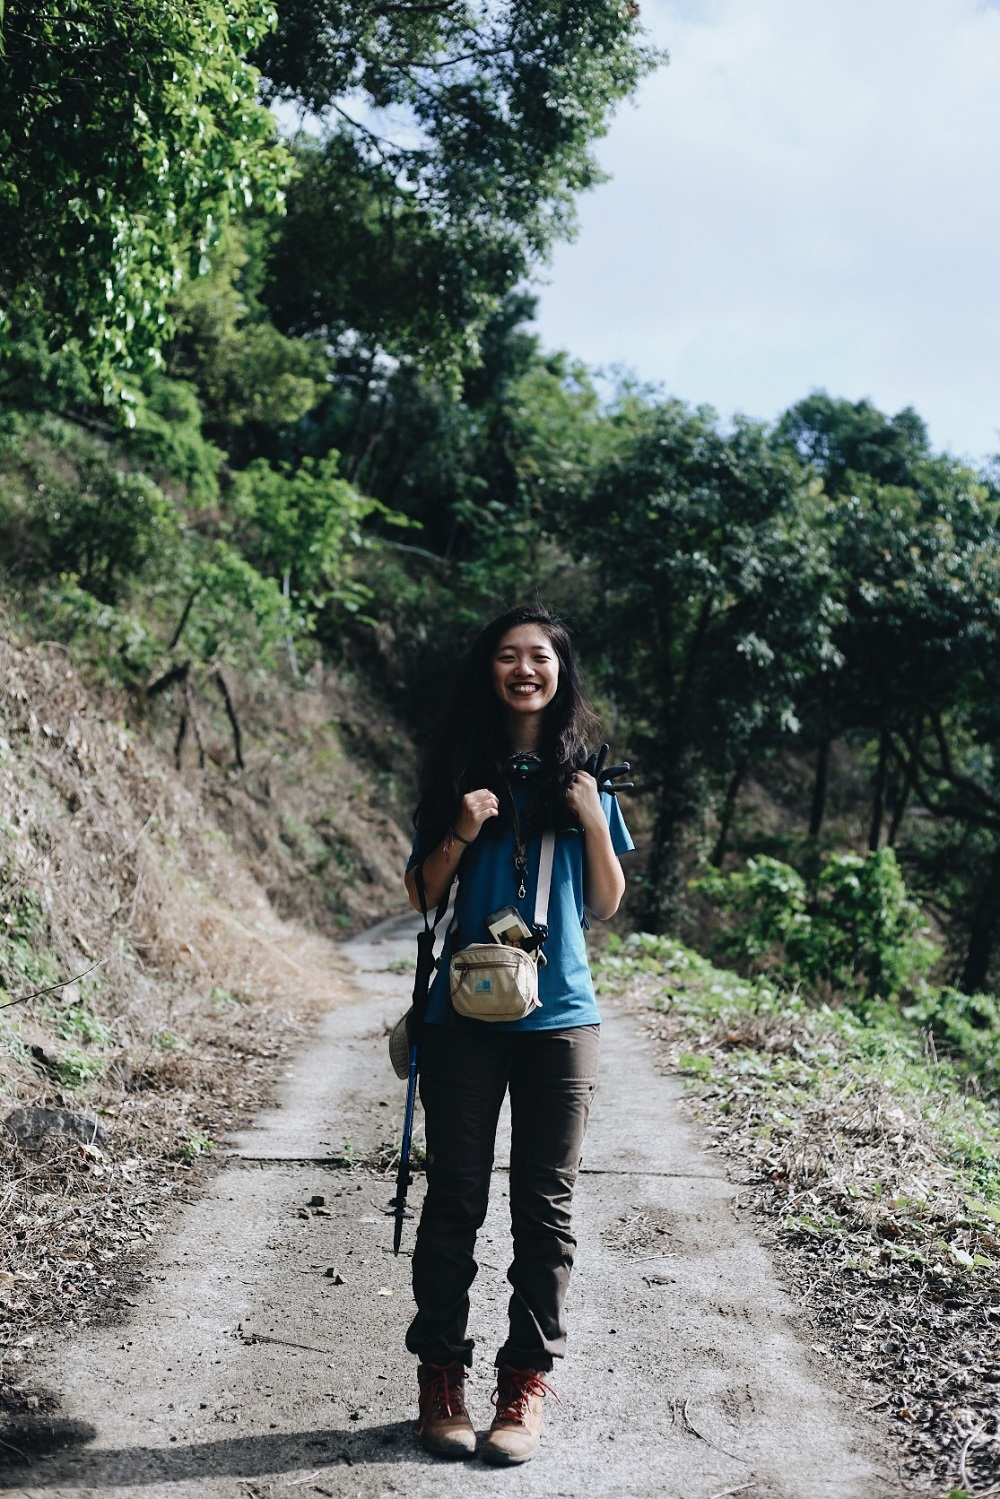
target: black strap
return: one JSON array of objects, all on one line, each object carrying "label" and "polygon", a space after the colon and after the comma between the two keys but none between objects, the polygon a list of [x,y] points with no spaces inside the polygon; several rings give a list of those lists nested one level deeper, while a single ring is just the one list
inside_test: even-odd
[{"label": "black strap", "polygon": [[414,867],[415,881],[425,928],[417,935],[417,957],[412,995],[412,1010],[408,1030],[408,1038],[411,1046],[420,1039],[428,1001],[429,991],[435,967],[434,952],[436,929],[446,912],[454,876],[449,879],[436,910],[433,923],[429,922],[429,917],[422,863]]}]

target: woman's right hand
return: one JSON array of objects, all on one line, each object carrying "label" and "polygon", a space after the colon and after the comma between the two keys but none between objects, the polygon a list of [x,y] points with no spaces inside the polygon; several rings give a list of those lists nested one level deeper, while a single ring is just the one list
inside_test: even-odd
[{"label": "woman's right hand", "polygon": [[454,824],[454,829],[459,838],[471,842],[477,837],[483,824],[489,819],[499,814],[499,802],[497,796],[490,790],[484,788],[469,792],[462,797]]}]

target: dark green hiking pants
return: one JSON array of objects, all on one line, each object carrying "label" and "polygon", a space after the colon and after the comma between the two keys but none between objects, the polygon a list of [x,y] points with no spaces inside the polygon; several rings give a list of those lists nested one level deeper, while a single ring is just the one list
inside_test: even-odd
[{"label": "dark green hiking pants", "polygon": [[600,1027],[593,1025],[562,1030],[498,1031],[485,1022],[477,1026],[427,1025],[423,1032],[419,1094],[425,1112],[427,1143],[427,1191],[413,1253],[413,1287],[417,1309],[405,1342],[423,1363],[471,1362],[473,1344],[468,1335],[469,1291],[478,1269],[475,1257],[476,1237],[486,1215],[499,1112],[506,1092],[510,1092],[512,1136],[509,1184],[513,1254],[507,1277],[511,1285],[508,1337],[495,1362],[547,1371],[566,1349],[564,1305],[576,1244],[571,1228],[571,1204],[596,1077]]}]

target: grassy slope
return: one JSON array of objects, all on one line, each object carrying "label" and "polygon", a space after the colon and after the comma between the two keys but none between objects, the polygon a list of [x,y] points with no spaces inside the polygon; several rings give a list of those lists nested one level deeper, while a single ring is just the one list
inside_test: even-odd
[{"label": "grassy slope", "polygon": [[[0,635],[0,1005],[91,971],[51,993],[0,1011],[0,1118],[35,1104],[84,1113],[98,1122],[107,1139],[99,1149],[61,1138],[40,1156],[20,1151],[0,1127],[0,1405],[18,1406],[16,1371],[39,1324],[79,1325],[115,1305],[165,1209],[188,1192],[193,1169],[234,1126],[267,1100],[272,1081],[309,1020],[344,991],[337,953],[315,928],[339,931],[396,908],[408,840],[386,808],[393,753],[384,722],[333,681],[283,689],[271,680],[230,677],[243,719],[246,770],[186,758],[179,773],[159,746],[173,746],[172,705],[160,704],[158,718],[125,728],[120,715],[128,705],[88,692],[63,648],[24,646]],[[206,710],[203,727],[208,744],[225,732]],[[369,746],[366,764],[351,756],[361,739]]]},{"label": "grassy slope", "polygon": [[962,1073],[934,1056],[921,1029],[887,1009],[872,1008],[864,1019],[719,969],[668,938],[635,937],[611,945],[600,966],[603,989],[627,994],[645,1017],[646,1028],[664,1047],[665,1063],[688,1077],[694,1106],[746,1189],[741,1196],[773,1231],[781,1255],[815,1320],[817,1351],[842,1365],[869,1389],[871,1409],[886,1412],[899,1443],[901,1471],[923,1491],[944,1494],[979,1493],[1000,1478],[997,1390],[1000,1372],[1000,1122],[993,1106],[969,1096]]}]

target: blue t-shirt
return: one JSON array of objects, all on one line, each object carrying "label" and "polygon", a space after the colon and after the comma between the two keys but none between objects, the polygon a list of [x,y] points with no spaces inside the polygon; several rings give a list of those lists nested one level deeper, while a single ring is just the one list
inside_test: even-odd
[{"label": "blue t-shirt", "polygon": [[[549,935],[543,946],[547,962],[539,971],[539,1007],[517,1022],[486,1022],[456,1015],[450,1006],[448,970],[454,948],[493,940],[487,926],[488,918],[505,906],[515,906],[530,929],[534,915],[541,842],[540,832],[528,839],[524,898],[518,899],[519,878],[514,866],[515,846],[513,825],[506,825],[497,836],[492,829],[465,850],[460,864],[453,914],[445,938],[439,969],[432,983],[425,1021],[434,1024],[454,1023],[503,1030],[533,1030],[558,1029],[600,1023],[584,940],[584,834],[579,827],[556,832],[547,926]],[[602,793],[601,800],[615,852],[620,855],[635,848],[615,798]],[[527,818],[530,793],[527,787],[516,783],[512,789],[520,820]],[[412,869],[428,852],[417,835],[407,868]]]}]

